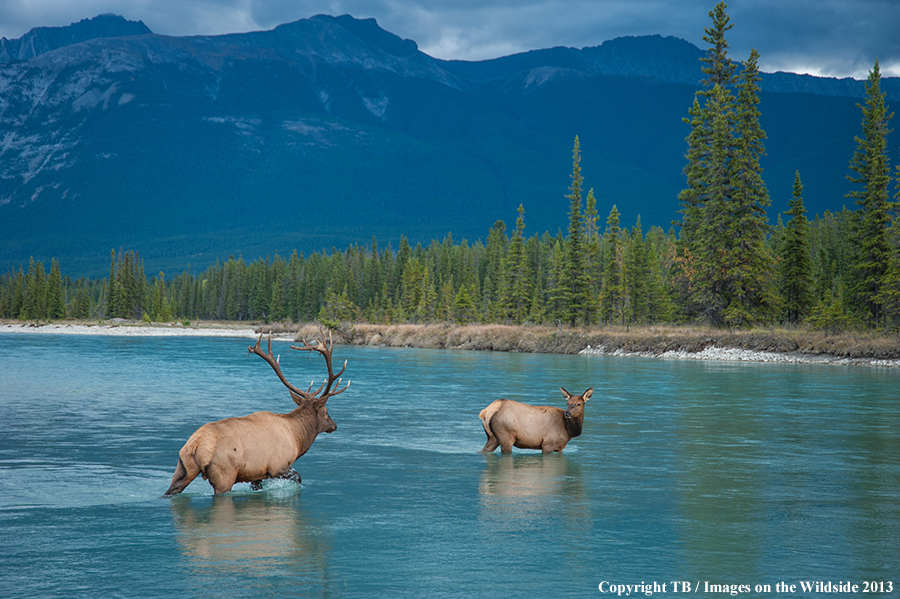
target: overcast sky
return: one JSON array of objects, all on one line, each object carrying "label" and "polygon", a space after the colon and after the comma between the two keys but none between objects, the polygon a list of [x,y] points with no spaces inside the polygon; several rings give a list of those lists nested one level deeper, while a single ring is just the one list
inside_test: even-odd
[{"label": "overcast sky", "polygon": [[[320,14],[350,14],[358,18],[374,17],[384,29],[417,42],[421,50],[440,59],[482,60],[529,50],[560,46],[580,47],[600,45],[605,40],[628,35],[660,34],[681,37],[705,49],[702,36],[715,0],[78,0],[0,0],[0,37],[17,38],[36,26],[61,26],[102,13],[115,13],[133,21],[142,20],[153,32],[168,35],[210,35],[270,29],[280,24]],[[760,68],[768,73],[780,70],[827,76],[865,78],[877,57],[883,76],[900,76],[900,0],[733,0],[727,9],[734,26],[728,36],[732,59],[745,60],[753,46],[761,53]]]}]

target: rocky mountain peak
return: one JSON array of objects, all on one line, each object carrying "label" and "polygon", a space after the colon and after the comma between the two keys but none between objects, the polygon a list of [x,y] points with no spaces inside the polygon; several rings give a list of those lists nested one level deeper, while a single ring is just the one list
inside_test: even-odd
[{"label": "rocky mountain peak", "polygon": [[112,14],[102,14],[90,19],[84,19],[64,27],[40,27],[32,29],[20,38],[11,40],[0,37],[0,63],[7,63],[13,61],[26,61],[40,55],[60,48],[94,39],[134,36],[153,33],[142,21],[130,21],[120,16]]}]

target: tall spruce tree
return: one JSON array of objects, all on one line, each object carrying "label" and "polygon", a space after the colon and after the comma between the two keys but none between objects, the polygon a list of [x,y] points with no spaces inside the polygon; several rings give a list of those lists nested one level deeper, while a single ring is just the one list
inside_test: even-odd
[{"label": "tall spruce tree", "polygon": [[857,145],[849,167],[855,173],[847,176],[851,183],[859,185],[863,188],[853,190],[846,196],[855,199],[859,209],[854,236],[856,255],[853,266],[852,295],[861,315],[868,323],[877,325],[882,323],[883,306],[877,299],[886,274],[891,253],[891,245],[888,233],[892,203],[889,197],[890,170],[887,149],[888,124],[894,113],[888,112],[885,102],[885,94],[881,89],[881,75],[877,59],[866,83],[866,104],[861,106],[863,135],[854,137]]},{"label": "tall spruce tree", "polygon": [[503,283],[501,287],[507,318],[519,325],[527,319],[531,302],[532,284],[532,277],[529,267],[526,252],[524,234],[524,208],[521,204],[518,209],[518,215],[515,232],[510,242],[504,262],[504,269]]},{"label": "tall spruce tree", "polygon": [[732,26],[723,1],[709,13],[713,25],[706,29],[704,39],[711,45],[702,61],[702,71],[706,76],[689,112],[692,130],[688,138],[687,164],[684,170],[688,186],[679,196],[682,215],[678,254],[682,300],[689,314],[719,326],[743,326],[770,317],[774,306],[773,288],[774,261],[766,246],[766,235],[770,232],[765,211],[770,202],[762,176],[760,158],[764,151],[765,134],[759,123],[758,98],[758,53],[753,50],[739,77],[735,75],[737,65],[728,58],[726,33]]},{"label": "tall spruce tree", "polygon": [[[585,202],[585,210],[583,214],[585,246],[585,266],[590,284],[589,294],[591,298],[599,297],[600,274],[601,235],[598,224],[599,216],[596,206],[596,199],[592,187],[588,192]],[[600,307],[595,305],[595,312]]]},{"label": "tall spruce tree", "polygon": [[717,85],[724,87],[730,87],[734,82],[736,66],[728,57],[728,45],[726,34],[733,26],[726,12],[727,6],[726,2],[719,2],[708,15],[712,21],[712,25],[706,28],[702,39],[709,44],[708,52],[700,60],[704,63],[701,68],[702,72],[708,77],[702,81],[706,90],[700,95],[709,95],[709,91]]},{"label": "tall spruce tree", "polygon": [[638,216],[635,224],[631,231],[625,251],[626,296],[627,300],[626,309],[628,322],[641,323],[649,322],[650,318],[649,278],[650,276],[647,251],[643,235],[640,216]]},{"label": "tall spruce tree", "polygon": [[621,232],[617,207],[614,204],[606,221],[606,228],[603,238],[604,249],[602,271],[602,283],[600,295],[600,319],[607,324],[613,324],[622,316],[624,292],[624,259],[622,243],[620,238]]},{"label": "tall spruce tree", "polygon": [[31,257],[29,263],[29,268],[25,279],[23,295],[23,302],[18,317],[22,320],[28,320],[32,319],[37,320],[45,317],[45,311],[46,299],[45,295],[46,279],[46,273],[41,261],[36,261]]},{"label": "tall spruce tree", "polygon": [[570,193],[566,196],[570,201],[568,235],[566,243],[565,261],[563,267],[561,285],[565,286],[568,300],[565,318],[572,327],[579,323],[591,325],[593,308],[590,290],[590,282],[586,266],[586,247],[583,227],[581,190],[583,182],[580,165],[581,156],[579,140],[576,135],[573,150],[573,171],[571,177]]},{"label": "tall spruce tree", "polygon": [[54,257],[51,262],[51,268],[47,283],[46,297],[47,305],[47,315],[49,319],[56,320],[64,319],[67,315],[65,299],[65,292],[63,285],[62,277],[58,261]]},{"label": "tall spruce tree", "polygon": [[763,141],[766,135],[759,122],[759,89],[758,52],[753,48],[749,58],[744,64],[739,77],[738,90],[734,112],[734,128],[735,148],[730,159],[731,187],[730,211],[735,234],[731,243],[725,246],[735,253],[734,267],[729,276],[729,302],[725,309],[724,320],[729,325],[745,325],[774,316],[775,298],[773,287],[775,262],[767,247],[766,238],[771,230],[766,213],[770,200],[762,175],[760,159],[765,153]]},{"label": "tall spruce tree", "polygon": [[728,282],[735,265],[731,260],[728,244],[736,233],[730,214],[731,181],[729,165],[732,137],[730,126],[730,115],[726,107],[731,95],[717,83],[705,105],[710,114],[708,158],[704,170],[704,192],[699,221],[694,232],[696,237],[686,241],[694,261],[693,268],[695,275],[691,287],[692,302],[699,308],[701,315],[713,325],[720,326],[724,324],[724,312],[728,304]]},{"label": "tall spruce tree", "polygon": [[780,254],[780,294],[782,299],[784,319],[791,324],[798,324],[808,315],[812,302],[812,263],[809,244],[809,225],[802,197],[803,186],[798,170],[795,174],[792,198],[789,202],[789,210],[785,213],[792,218],[785,227],[783,241]]},{"label": "tall spruce tree", "polygon": [[564,270],[567,260],[568,248],[561,234],[553,239],[550,259],[549,288],[550,292],[547,301],[547,307],[548,317],[560,324],[568,322],[571,292],[570,287],[564,284]]},{"label": "tall spruce tree", "polygon": [[703,38],[710,46],[701,59],[701,70],[705,76],[684,121],[692,127],[687,139],[687,164],[684,169],[687,186],[679,195],[681,218],[677,224],[681,227],[677,250],[677,258],[680,300],[691,317],[702,317],[716,324],[722,324],[723,305],[721,283],[717,266],[725,223],[730,183],[728,168],[732,146],[731,122],[734,100],[731,90],[734,84],[736,67],[729,58],[726,34],[732,27],[725,2],[719,2],[709,14],[712,24],[706,28]]},{"label": "tall spruce tree", "polygon": [[891,249],[886,273],[881,286],[876,300],[884,311],[884,318],[886,327],[895,330],[900,328],[900,164],[897,164],[895,177],[896,187],[895,201],[893,205],[892,224],[888,230],[889,242]]}]

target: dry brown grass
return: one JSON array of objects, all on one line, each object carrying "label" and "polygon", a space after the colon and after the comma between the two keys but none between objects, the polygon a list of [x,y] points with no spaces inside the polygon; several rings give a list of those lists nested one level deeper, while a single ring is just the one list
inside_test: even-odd
[{"label": "dry brown grass", "polygon": [[[385,325],[361,323],[346,323],[335,334],[335,342],[357,345],[543,353],[574,354],[588,347],[601,348],[607,352],[641,353],[659,355],[668,351],[699,352],[709,347],[732,348],[764,352],[828,355],[838,358],[900,359],[900,334],[887,335],[871,332],[830,334],[820,331],[780,328],[733,331],[691,326],[670,326],[575,328],[498,325],[408,324]],[[319,324],[292,325],[276,332],[295,331],[295,339],[311,339],[321,331]]]},{"label": "dry brown grass", "polygon": [[[802,328],[772,328],[732,331],[705,327],[667,325],[635,327],[614,326],[590,328],[497,325],[411,324],[384,325],[361,323],[344,323],[333,337],[337,343],[378,346],[544,353],[574,354],[588,347],[601,348],[607,352],[637,353],[659,355],[668,351],[700,352],[707,348],[735,348],[759,352],[793,353],[841,358],[891,360],[900,360],[900,333],[884,334],[871,331],[830,333]],[[317,323],[273,323],[217,321],[193,321],[191,328],[253,328],[258,332],[271,332],[277,335],[290,335],[299,340],[311,340],[321,334],[322,326]],[[97,321],[65,320],[70,324],[97,325]],[[4,324],[23,324],[20,320],[0,320]],[[136,327],[143,323],[128,321]]]}]

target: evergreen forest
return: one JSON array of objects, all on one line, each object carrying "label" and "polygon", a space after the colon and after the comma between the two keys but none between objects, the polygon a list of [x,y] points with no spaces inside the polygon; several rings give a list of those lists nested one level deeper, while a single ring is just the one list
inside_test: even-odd
[{"label": "evergreen forest", "polygon": [[21,320],[100,319],[122,318],[156,322],[208,320],[321,322],[364,321],[376,323],[427,322],[542,324],[585,326],[696,323],[733,328],[778,324],[828,329],[875,329],[887,331],[900,329],[900,165],[892,173],[887,140],[892,114],[886,104],[877,60],[868,77],[855,153],[849,157],[847,195],[853,207],[808,218],[804,207],[802,173],[796,173],[792,190],[771,190],[791,197],[788,210],[773,225],[766,214],[770,201],[759,160],[765,153],[765,132],[760,125],[758,54],[754,49],[743,63],[728,58],[727,31],[733,26],[721,1],[709,14],[711,21],[703,39],[710,45],[703,59],[704,78],[684,121],[690,125],[685,154],[685,187],[678,197],[680,219],[667,230],[655,226],[643,231],[639,216],[632,226],[622,225],[615,205],[603,219],[597,207],[603,189],[587,188],[581,171],[579,138],[574,139],[567,231],[526,233],[527,211],[520,205],[513,230],[498,220],[481,241],[455,240],[450,236],[413,247],[402,237],[397,248],[371,240],[371,245],[246,260],[232,256],[195,273],[188,270],[167,279],[163,273],[146,274],[138,251],[112,250],[108,278],[75,280],[63,275],[57,259],[47,266],[36,260],[0,276],[0,318]]}]

